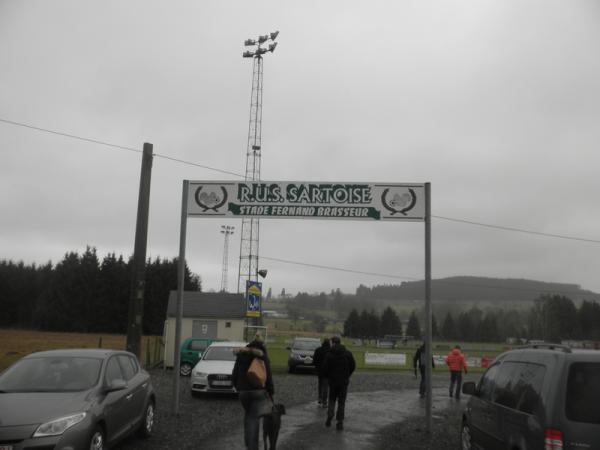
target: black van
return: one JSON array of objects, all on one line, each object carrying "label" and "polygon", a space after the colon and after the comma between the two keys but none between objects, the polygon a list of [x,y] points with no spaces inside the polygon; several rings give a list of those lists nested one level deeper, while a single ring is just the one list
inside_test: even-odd
[{"label": "black van", "polygon": [[463,393],[471,395],[463,413],[461,437],[462,449],[497,450],[600,450],[600,350],[577,350],[555,344],[538,344],[509,351],[498,356],[484,374],[478,384],[466,381],[463,385]]}]

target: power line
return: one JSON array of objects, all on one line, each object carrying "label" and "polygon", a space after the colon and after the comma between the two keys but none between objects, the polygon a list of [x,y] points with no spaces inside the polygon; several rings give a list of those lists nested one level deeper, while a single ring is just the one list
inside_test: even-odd
[{"label": "power line", "polygon": [[165,159],[197,167],[226,174],[233,175],[237,177],[244,178],[244,175],[237,173],[229,171],[195,163],[175,158],[164,155],[154,153],[154,156]]},{"label": "power line", "polygon": [[[589,239],[522,229],[514,227],[495,225],[461,219],[442,216],[432,215],[433,218],[488,228],[534,235],[599,244],[600,240]],[[0,118],[0,122],[12,125],[92,143],[138,153],[142,153],[142,150],[94,139],[48,129],[6,119]],[[420,278],[355,270],[351,269],[293,261],[279,258],[272,258],[264,256],[261,258],[284,263],[329,270],[398,279],[418,281]],[[436,282],[445,284],[494,289],[540,292],[551,292],[559,294],[580,294],[570,291],[558,292],[540,289],[511,288],[498,286],[488,286],[472,284],[460,283],[439,280]],[[154,156],[168,160],[221,173],[235,176],[244,179],[244,175],[237,173],[192,162],[160,154],[154,154]]]},{"label": "power line", "polygon": [[502,230],[542,236],[578,241],[586,242],[591,243],[600,244],[600,240],[589,239],[563,235],[547,233],[529,230],[522,229],[513,227],[494,225],[454,218],[432,215],[432,217],[443,220],[467,224],[483,227]]},{"label": "power line", "polygon": [[98,140],[61,132],[34,126],[1,118],[0,117],[0,122],[35,130],[70,138],[93,143],[139,153],[142,153],[142,150],[133,148],[110,143],[103,141]]},{"label": "power line", "polygon": [[318,268],[337,271],[367,275],[400,279],[411,280],[419,280],[419,278],[402,276],[387,274],[354,270],[350,269],[331,266],[321,265],[301,262],[276,258],[261,256],[261,259],[263,259],[280,262],[288,264],[298,265],[307,267]]},{"label": "power line", "polygon": [[[369,272],[331,266],[308,263],[271,257],[261,256],[262,259],[294,265],[342,272],[359,274],[415,281],[424,281],[423,278],[396,275],[373,272]],[[585,295],[583,292],[569,291],[563,291],[540,288],[523,288],[493,285],[488,285],[444,280],[444,279],[431,280],[437,284],[466,287],[489,289],[494,289],[506,291],[531,292],[538,293],[558,294]],[[589,292],[592,296],[597,294]]]},{"label": "power line", "polygon": [[[557,234],[547,233],[513,227],[488,224],[473,221],[442,216],[432,215],[433,218],[459,223],[488,228],[534,235],[596,244],[600,244],[600,240],[577,237]],[[0,118],[0,122],[61,136],[111,147],[138,153],[142,153],[142,150],[137,149],[130,147],[114,144],[99,140],[84,137],[72,134],[60,132],[23,123]],[[154,156],[168,160],[180,163],[242,178],[246,178],[242,174],[208,166],[160,154],[154,154]],[[390,277],[396,277],[391,274]]]},{"label": "power line", "polygon": [[[30,129],[79,140],[98,144],[111,147],[134,152],[138,153],[142,153],[142,150],[137,149],[130,147],[114,144],[96,139],[88,138],[72,134],[57,131],[39,127],[27,124],[0,118],[0,122]],[[217,168],[215,168],[168,156],[154,153],[154,156],[172,161],[206,169],[243,178],[244,176],[238,173],[233,172]]]}]

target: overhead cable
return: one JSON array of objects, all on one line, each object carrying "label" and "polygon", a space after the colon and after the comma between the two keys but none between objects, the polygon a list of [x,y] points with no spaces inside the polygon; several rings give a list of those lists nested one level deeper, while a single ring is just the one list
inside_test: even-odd
[{"label": "overhead cable", "polygon": [[[494,229],[528,234],[590,243],[600,244],[600,240],[555,234],[504,226],[488,224],[467,220],[442,216],[432,215],[433,218],[443,220]],[[72,134],[60,132],[6,119],[0,118],[0,122],[44,132],[111,147],[139,153],[142,153],[142,150],[120,145],[114,144],[99,140],[84,137]],[[235,176],[241,178],[246,178],[241,174],[223,169],[212,167],[180,159],[160,154],[155,153],[154,156],[168,160],[221,173]]]}]

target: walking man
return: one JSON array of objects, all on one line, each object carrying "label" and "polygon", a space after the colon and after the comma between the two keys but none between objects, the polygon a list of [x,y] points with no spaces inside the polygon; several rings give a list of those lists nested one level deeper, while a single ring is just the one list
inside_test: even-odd
[{"label": "walking man", "polygon": [[460,395],[462,382],[462,372],[467,373],[467,366],[465,358],[460,346],[456,345],[446,358],[446,363],[449,368],[451,377],[450,381],[449,394],[451,398],[453,395],[455,385],[456,386],[454,398],[460,399]]},{"label": "walking man", "polygon": [[[413,365],[415,376],[417,376],[417,366],[419,369],[421,379],[419,387],[419,393],[420,397],[424,397],[426,392],[426,352],[425,343],[423,342],[421,346],[417,350],[413,358]],[[432,363],[432,368],[435,368],[435,364],[432,356],[431,365]]]},{"label": "walking man", "polygon": [[327,353],[330,349],[330,343],[329,338],[325,338],[321,346],[317,348],[314,352],[313,359],[316,369],[318,377],[318,402],[319,406],[323,408],[327,408],[328,388],[328,382],[326,377],[323,371],[323,364],[325,357]]},{"label": "walking man", "polygon": [[[324,376],[328,379],[329,389],[327,419],[325,425],[329,428],[335,414],[337,424],[336,429],[342,431],[345,411],[345,405],[349,380],[356,367],[354,358],[351,352],[346,349],[342,344],[338,336],[331,337],[331,349],[325,356],[322,367]],[[337,413],[335,412],[336,401],[338,402]]]}]

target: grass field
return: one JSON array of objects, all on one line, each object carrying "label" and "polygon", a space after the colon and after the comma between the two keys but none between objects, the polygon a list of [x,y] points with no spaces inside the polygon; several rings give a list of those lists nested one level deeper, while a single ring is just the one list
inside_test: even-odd
[{"label": "grass field", "polygon": [[[63,348],[99,348],[126,349],[126,335],[102,334],[66,333],[56,332],[45,332],[28,330],[0,329],[0,372],[19,359],[31,353],[39,351]],[[145,365],[147,361],[151,363],[155,360],[160,344],[160,337],[152,336],[147,336],[142,339],[141,362]]]},{"label": "grass field", "polygon": [[[0,371],[2,371],[14,362],[26,355],[38,351],[63,348],[101,348],[125,349],[126,341],[126,335],[46,332],[27,330],[0,329]],[[418,341],[408,342],[406,346],[390,349],[377,348],[374,341],[364,345],[356,345],[352,339],[344,339],[343,343],[353,354],[356,361],[358,370],[412,370],[412,357],[419,343]],[[326,338],[330,333],[318,333],[312,332],[275,329],[270,328],[268,332],[268,339],[267,346],[273,369],[279,372],[287,369],[288,352],[287,348],[295,336]],[[142,340],[141,362],[145,365],[152,364],[160,358],[162,348],[161,339],[157,336],[145,336]],[[406,353],[406,364],[402,366],[398,365],[366,365],[364,356],[365,352],[382,353]],[[463,350],[467,356],[482,356],[493,357],[508,348],[500,344],[489,344],[461,343]],[[453,347],[454,343],[434,342],[434,354],[445,355]],[[439,367],[435,370],[446,371],[446,367]],[[477,372],[482,369],[472,369]]]}]

